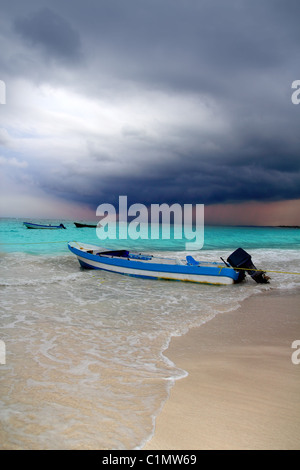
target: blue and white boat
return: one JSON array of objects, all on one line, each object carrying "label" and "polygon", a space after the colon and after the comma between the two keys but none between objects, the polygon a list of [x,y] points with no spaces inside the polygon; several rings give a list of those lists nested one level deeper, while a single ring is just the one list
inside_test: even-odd
[{"label": "blue and white boat", "polygon": [[[68,247],[71,252],[76,255],[79,262],[83,268],[94,269],[99,269],[116,273],[145,278],[168,280],[187,281],[207,284],[228,285],[240,282],[245,278],[245,269],[241,268],[235,269],[226,262],[205,262],[197,261],[191,256],[187,256],[184,260],[177,258],[161,257],[145,254],[131,252],[127,250],[116,250],[112,251],[98,246],[73,241],[68,243]],[[256,272],[260,272],[251,264],[257,277]],[[248,261],[250,256],[241,249],[248,257]],[[256,280],[258,282],[267,282]]]},{"label": "blue and white boat", "polygon": [[43,224],[37,224],[29,222],[23,222],[24,225],[29,229],[66,229],[66,228],[62,223],[59,225]]}]

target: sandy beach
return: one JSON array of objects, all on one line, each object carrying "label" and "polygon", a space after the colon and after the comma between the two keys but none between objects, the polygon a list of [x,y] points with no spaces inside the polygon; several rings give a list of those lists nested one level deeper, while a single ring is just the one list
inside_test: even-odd
[{"label": "sandy beach", "polygon": [[212,320],[199,328],[192,329],[184,336],[172,339],[169,349],[165,353],[175,364],[188,372],[188,376],[176,382],[162,411],[157,418],[154,436],[143,448],[146,450],[251,449],[300,449],[300,365],[292,363],[292,355],[296,350],[291,347],[294,340],[300,340],[300,292],[276,291],[269,291],[260,295],[249,298],[235,311],[218,315]]}]

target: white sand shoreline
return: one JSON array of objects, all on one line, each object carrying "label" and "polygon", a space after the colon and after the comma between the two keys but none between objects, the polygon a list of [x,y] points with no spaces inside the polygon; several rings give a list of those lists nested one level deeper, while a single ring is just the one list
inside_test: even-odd
[{"label": "white sand shoreline", "polygon": [[293,341],[300,338],[300,291],[280,291],[276,290],[263,293],[246,299],[237,310],[218,315],[212,320],[198,328],[191,329],[185,336],[172,338],[168,349],[163,353],[168,357],[180,368],[188,372],[187,377],[176,381],[162,411],[156,420],[155,434],[142,449],[148,450],[245,449],[300,449],[300,365],[292,364],[291,357],[293,350],[291,346]]}]

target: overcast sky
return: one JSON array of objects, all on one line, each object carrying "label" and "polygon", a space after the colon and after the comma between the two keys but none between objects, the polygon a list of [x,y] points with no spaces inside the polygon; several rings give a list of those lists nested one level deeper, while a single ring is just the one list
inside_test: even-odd
[{"label": "overcast sky", "polygon": [[250,223],[300,223],[300,106],[292,103],[292,82],[300,78],[300,4],[298,0],[71,0],[0,1],[0,79],[6,84],[6,104],[0,104],[1,214],[5,216],[91,218],[100,203],[117,203],[119,195],[127,195],[129,203],[181,203],[204,204],[215,222],[245,222],[245,208],[251,208]]}]

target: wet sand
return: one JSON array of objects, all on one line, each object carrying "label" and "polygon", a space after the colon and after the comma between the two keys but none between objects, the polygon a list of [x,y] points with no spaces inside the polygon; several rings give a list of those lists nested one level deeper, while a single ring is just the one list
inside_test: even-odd
[{"label": "wet sand", "polygon": [[172,339],[169,349],[165,353],[177,366],[187,371],[189,375],[176,382],[161,413],[157,418],[154,436],[142,449],[149,450],[246,449],[300,449],[300,366],[292,363],[292,354],[300,360],[300,352],[291,348],[293,341],[300,340],[300,292],[269,291],[260,295],[252,297],[244,301],[239,309],[228,313],[220,314],[203,326],[193,329],[184,336]]}]

